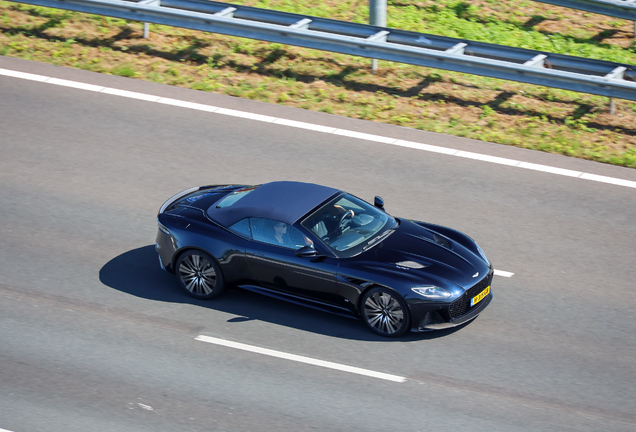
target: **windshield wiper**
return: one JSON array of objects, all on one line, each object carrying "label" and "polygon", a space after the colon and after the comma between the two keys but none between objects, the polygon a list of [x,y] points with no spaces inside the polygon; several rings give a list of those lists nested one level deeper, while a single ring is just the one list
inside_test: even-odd
[{"label": "windshield wiper", "polygon": [[380,235],[372,239],[364,246],[363,250],[366,250],[372,246],[385,238],[393,232],[396,230],[394,229],[389,229]]}]

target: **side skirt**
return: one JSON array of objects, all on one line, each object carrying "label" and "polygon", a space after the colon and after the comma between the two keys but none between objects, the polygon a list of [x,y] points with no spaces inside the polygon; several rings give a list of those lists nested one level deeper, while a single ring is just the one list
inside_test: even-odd
[{"label": "side skirt", "polygon": [[286,294],[265,288],[252,285],[239,285],[237,287],[274,298],[322,311],[341,316],[358,320],[359,318],[347,309],[332,305],[326,304],[311,300]]}]

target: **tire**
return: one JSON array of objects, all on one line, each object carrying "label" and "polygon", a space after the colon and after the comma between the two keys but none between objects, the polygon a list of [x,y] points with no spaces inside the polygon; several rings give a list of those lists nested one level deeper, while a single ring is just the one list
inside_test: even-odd
[{"label": "tire", "polygon": [[407,306],[404,300],[396,293],[384,288],[377,287],[371,289],[364,294],[361,304],[361,313],[362,319],[371,330],[380,335],[387,337],[398,337],[406,333],[410,328],[410,314]]},{"label": "tire", "polygon": [[177,278],[181,287],[192,297],[200,299],[210,299],[216,297],[222,293],[225,288],[222,274],[218,265],[214,259],[207,253],[197,250],[190,250],[183,253],[178,259],[175,267]]}]

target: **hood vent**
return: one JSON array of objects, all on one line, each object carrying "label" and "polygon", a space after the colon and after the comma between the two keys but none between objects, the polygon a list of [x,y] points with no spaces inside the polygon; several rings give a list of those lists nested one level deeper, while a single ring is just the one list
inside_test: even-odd
[{"label": "hood vent", "polygon": [[414,261],[404,261],[396,263],[397,266],[409,268],[414,269],[421,269],[426,267],[428,266],[426,266]]},{"label": "hood vent", "polygon": [[434,237],[435,243],[446,248],[450,250],[452,250],[452,246],[450,242],[445,238],[437,234],[434,234]]}]

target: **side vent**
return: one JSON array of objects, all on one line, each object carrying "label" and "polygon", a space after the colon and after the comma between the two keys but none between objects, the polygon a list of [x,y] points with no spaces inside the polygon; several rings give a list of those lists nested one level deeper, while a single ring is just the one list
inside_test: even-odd
[{"label": "side vent", "polygon": [[360,279],[344,276],[343,279],[347,282],[356,285],[360,286],[364,286],[367,282],[368,281]]}]

